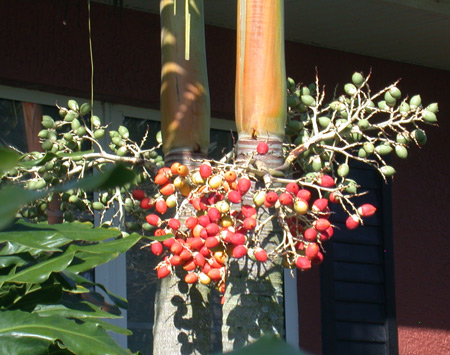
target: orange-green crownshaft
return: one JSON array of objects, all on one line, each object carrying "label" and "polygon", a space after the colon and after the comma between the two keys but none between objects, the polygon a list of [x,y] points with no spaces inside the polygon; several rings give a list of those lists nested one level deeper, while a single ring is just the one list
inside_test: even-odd
[{"label": "orange-green crownshaft", "polygon": [[283,138],[286,121],[286,83],[284,45],[284,11],[283,0],[238,0],[238,7],[236,88],[235,95],[236,124],[240,135],[261,136],[274,135]]},{"label": "orange-green crownshaft", "polygon": [[209,90],[207,76],[204,28],[203,0],[160,0],[162,68],[161,73],[161,98],[162,132],[165,153],[181,150],[206,153],[209,145],[210,115],[210,107]]}]

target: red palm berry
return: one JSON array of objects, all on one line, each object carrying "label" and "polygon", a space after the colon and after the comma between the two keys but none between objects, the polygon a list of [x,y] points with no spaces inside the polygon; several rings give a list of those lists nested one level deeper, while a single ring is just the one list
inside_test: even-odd
[{"label": "red palm berry", "polygon": [[255,249],[254,253],[255,259],[261,262],[264,262],[268,259],[266,251],[263,249],[258,247],[258,248]]},{"label": "red palm berry", "polygon": [[229,192],[227,196],[229,201],[236,204],[241,202],[242,198],[241,193],[239,191],[233,190]]},{"label": "red palm berry", "polygon": [[293,202],[293,198],[291,194],[286,192],[284,193],[283,193],[279,196],[279,200],[282,205],[288,206],[292,204]]},{"label": "red palm berry", "polygon": [[311,259],[315,257],[318,253],[319,251],[319,247],[317,243],[311,243],[306,247],[305,254],[306,256]]},{"label": "red palm berry", "polygon": [[359,225],[359,220],[357,216],[355,215],[351,215],[353,216],[349,216],[346,221],[346,225],[347,229],[351,230],[356,229]]},{"label": "red palm berry", "polygon": [[328,206],[328,200],[324,198],[322,198],[314,201],[312,208],[313,211],[318,212],[324,212],[325,210]]},{"label": "red palm berry", "polygon": [[200,175],[201,175],[203,179],[207,179],[212,173],[212,169],[211,165],[207,164],[201,164],[199,168]]},{"label": "red palm berry", "polygon": [[213,248],[220,244],[220,240],[217,236],[213,236],[211,237],[207,237],[205,240],[205,246],[208,248]]},{"label": "red palm berry", "polygon": [[161,214],[165,214],[168,208],[166,203],[165,200],[161,200],[163,199],[156,201],[155,207],[156,211],[160,213]]},{"label": "red palm berry", "polygon": [[205,227],[206,233],[207,231],[208,236],[216,236],[219,232],[220,229],[218,224],[214,223],[210,223]]},{"label": "red palm berry", "polygon": [[193,257],[194,261],[195,262],[197,266],[202,267],[205,265],[206,261],[205,257],[201,254],[199,253],[195,253]]},{"label": "red palm berry", "polygon": [[148,198],[143,198],[140,203],[140,207],[143,209],[148,209],[152,208],[154,204],[152,199]]},{"label": "red palm berry", "polygon": [[264,155],[268,152],[269,148],[268,144],[265,142],[259,142],[256,149],[258,154],[260,155]]},{"label": "red palm berry", "polygon": [[180,265],[184,263],[183,262],[180,257],[179,255],[173,255],[169,260],[170,264],[175,267]]},{"label": "red palm berry", "polygon": [[246,255],[247,253],[247,248],[243,245],[237,245],[233,248],[232,255],[235,258],[240,258]]},{"label": "red palm berry", "polygon": [[293,183],[288,183],[286,186],[286,192],[293,193],[291,194],[297,195],[298,191],[300,190],[298,185],[299,184],[291,182]]},{"label": "red palm berry", "polygon": [[370,217],[374,215],[376,211],[376,207],[370,204],[364,204],[358,208],[358,213],[363,217]]},{"label": "red palm berry", "polygon": [[319,251],[315,257],[311,259],[312,264],[317,265],[321,264],[323,260],[324,257],[322,252]]},{"label": "red palm berry", "polygon": [[234,233],[231,237],[231,242],[235,245],[242,245],[246,243],[247,239],[245,235],[241,233]]},{"label": "red palm berry", "polygon": [[221,269],[216,268],[212,268],[207,274],[211,279],[211,280],[216,282],[220,280],[222,277]]},{"label": "red palm berry", "polygon": [[159,242],[156,241],[150,244],[152,245],[150,246],[151,250],[152,253],[157,256],[161,255],[163,251],[163,245]]},{"label": "red palm berry", "polygon": [[319,184],[323,187],[331,187],[335,186],[335,182],[333,178],[331,176],[327,175],[322,175],[319,179]]},{"label": "red palm berry", "polygon": [[157,277],[161,279],[166,277],[170,274],[170,270],[167,265],[163,265],[157,268]]},{"label": "red palm berry", "polygon": [[162,195],[167,196],[172,195],[175,191],[175,186],[173,184],[169,183],[161,187],[161,189],[159,190]]},{"label": "red palm berry", "polygon": [[146,220],[150,225],[158,227],[161,225],[161,220],[159,216],[155,214],[150,214],[146,216]]},{"label": "red palm berry", "polygon": [[198,250],[203,247],[204,243],[201,237],[190,237],[192,238],[188,238],[186,242],[187,242],[188,246],[193,250]]},{"label": "red palm berry", "polygon": [[192,229],[197,225],[198,221],[196,217],[188,217],[185,222],[185,224],[188,229]]},{"label": "red palm berry", "polygon": [[178,219],[174,218],[171,218],[168,223],[168,226],[174,230],[178,230],[180,228],[181,224],[181,223]]},{"label": "red palm berry", "polygon": [[208,216],[211,222],[215,223],[219,222],[219,221],[221,217],[221,212],[215,207],[211,207],[208,211]]},{"label": "red palm berry", "polygon": [[331,225],[329,221],[328,220],[323,218],[320,218],[313,222],[313,224],[314,226],[317,231],[322,232],[326,231],[330,226]]},{"label": "red palm berry", "polygon": [[297,197],[301,198],[306,201],[310,201],[309,200],[311,197],[311,193],[310,191],[305,189],[298,190]]},{"label": "red palm berry", "polygon": [[183,246],[177,241],[175,241],[170,248],[170,250],[173,254],[178,255],[182,252],[183,248]]},{"label": "red palm berry", "polygon": [[237,187],[240,193],[243,195],[250,189],[251,185],[251,181],[247,178],[242,178],[238,180]]},{"label": "red palm berry", "polygon": [[186,283],[191,284],[196,283],[198,279],[198,275],[195,273],[188,273],[185,277],[184,279]]},{"label": "red palm berry", "polygon": [[305,230],[303,234],[304,235],[304,239],[308,241],[312,242],[316,241],[317,237],[317,233],[316,229],[312,228],[309,228]]},{"label": "red palm berry", "polygon": [[244,218],[243,225],[246,230],[252,230],[256,228],[257,223],[256,219],[251,217]]},{"label": "red palm berry", "polygon": [[311,268],[311,260],[306,257],[302,256],[299,256],[296,261],[296,266],[301,270],[307,270]]},{"label": "red palm berry", "polygon": [[211,221],[208,215],[202,215],[198,217],[198,224],[199,224],[204,227],[205,227],[211,223]]},{"label": "red palm berry", "polygon": [[266,195],[265,199],[269,205],[274,205],[278,199],[278,197],[277,193],[273,191],[269,191]]},{"label": "red palm berry", "polygon": [[257,211],[253,206],[247,205],[243,205],[241,209],[242,215],[245,217],[252,217],[256,216],[257,212]]},{"label": "red palm berry", "polygon": [[170,182],[170,180],[167,174],[163,173],[158,173],[155,177],[154,181],[155,181],[156,184],[161,185],[159,186],[165,185]]},{"label": "red palm berry", "polygon": [[170,249],[170,248],[175,241],[175,238],[171,238],[167,239],[162,242],[164,246]]},{"label": "red palm berry", "polygon": [[132,193],[133,198],[140,201],[144,199],[145,197],[145,192],[143,190],[139,189],[135,189]]}]

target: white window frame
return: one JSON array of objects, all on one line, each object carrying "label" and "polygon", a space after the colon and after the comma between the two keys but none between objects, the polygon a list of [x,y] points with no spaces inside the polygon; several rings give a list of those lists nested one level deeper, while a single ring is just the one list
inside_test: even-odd
[{"label": "white window frame", "polygon": [[[94,113],[103,119],[104,123],[109,123],[114,127],[121,125],[125,117],[140,119],[145,119],[155,121],[161,121],[161,113],[157,110],[119,104],[115,104],[106,102],[94,101]],[[286,341],[296,347],[299,347],[298,303],[297,300],[297,281],[296,270],[293,270],[294,278],[291,274],[291,270],[286,269],[284,275],[285,317]],[[126,297],[126,254],[121,254],[115,259],[104,265],[99,266],[95,268],[95,282],[102,284],[112,292],[122,297]],[[74,99],[80,102],[89,102],[87,98],[71,97],[64,95],[0,85],[0,98],[34,103],[53,106],[56,102],[64,107],[69,99]],[[235,121],[213,118],[211,120],[211,128],[226,131],[236,131]],[[122,310],[123,318],[110,320],[110,322],[123,328],[127,328],[127,310]],[[113,338],[123,347],[127,349],[127,336],[120,334],[112,333]],[[104,292],[98,289],[97,292]]]}]

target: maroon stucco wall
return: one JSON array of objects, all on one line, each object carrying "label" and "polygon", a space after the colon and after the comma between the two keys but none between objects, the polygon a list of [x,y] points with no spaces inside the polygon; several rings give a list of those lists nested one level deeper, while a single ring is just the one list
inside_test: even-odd
[{"label": "maroon stucco wall", "polygon": [[[422,149],[412,149],[408,161],[394,161],[398,173],[393,182],[393,220],[397,309],[400,354],[449,354],[450,287],[450,265],[446,247],[450,244],[447,231],[450,199],[448,184],[449,169],[447,140],[450,132],[449,126],[450,106],[448,99],[450,88],[450,73],[442,71],[292,43],[286,43],[287,74],[296,80],[308,83],[314,80],[316,66],[321,79],[331,91],[335,84],[347,82],[354,70],[368,71],[373,68],[372,88],[377,89],[401,77],[400,87],[405,95],[421,93],[424,102],[436,101],[440,103],[440,128],[429,127],[429,143]],[[78,8],[77,2],[70,2],[65,25],[65,2],[53,0],[23,0],[19,1],[1,0],[2,16],[0,23],[0,45],[3,50],[0,59],[0,84],[39,89],[45,91],[88,97],[90,74],[86,8]],[[148,107],[158,107],[160,71],[159,18],[154,15],[123,9],[122,14],[112,11],[106,6],[92,3],[92,24],[95,70],[95,95],[97,99]],[[233,31],[208,26],[207,31],[208,65],[213,115],[232,119],[234,107],[235,35]],[[300,313],[300,338],[303,347],[315,353],[320,352],[320,308],[318,271],[299,277]]]}]

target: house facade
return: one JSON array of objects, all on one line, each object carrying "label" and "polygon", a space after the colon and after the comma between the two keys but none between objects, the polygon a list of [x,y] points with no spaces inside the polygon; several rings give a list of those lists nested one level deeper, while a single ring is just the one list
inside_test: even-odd
[{"label": "house facade", "polygon": [[[308,21],[304,13],[286,12],[291,39],[286,42],[286,69],[288,76],[305,83],[313,82],[316,72],[331,94],[337,83],[343,84],[349,81],[354,71],[372,72],[371,87],[376,91],[402,77],[399,87],[405,95],[421,94],[424,103],[439,102],[439,126],[427,128],[428,142],[423,148],[411,148],[408,160],[391,159],[398,173],[388,186],[373,171],[361,168],[355,169],[358,179],[369,192],[368,199],[379,208],[376,216],[368,220],[365,227],[348,233],[343,227],[325,246],[327,253],[323,264],[288,281],[286,286],[287,300],[286,308],[288,340],[315,354],[446,354],[450,352],[450,287],[450,263],[446,248],[449,243],[448,223],[450,194],[448,184],[449,169],[447,140],[449,134],[450,94],[450,35],[432,30],[429,38],[438,48],[447,35],[447,49],[440,47],[439,57],[427,56],[423,47],[416,48],[415,61],[385,59],[354,53],[338,41],[334,49],[294,41],[292,21]],[[0,26],[0,100],[5,103],[32,102],[49,107],[70,97],[89,101],[91,73],[86,6],[85,1],[23,0],[3,2]],[[101,2],[92,2],[91,8],[95,111],[113,125],[126,124],[135,134],[147,123],[156,130],[159,124],[160,47],[159,16],[138,7],[139,2],[130,1],[136,8],[115,9]],[[96,280],[130,299],[130,309],[120,324],[133,330],[134,336],[119,341],[135,350],[151,348],[151,330],[153,318],[154,277],[148,255],[135,250],[113,263],[96,270]],[[212,139],[219,148],[230,145],[229,133],[234,127],[235,30],[221,26],[207,25],[206,44],[212,115]],[[449,7],[435,8],[412,9],[425,21],[450,21]],[[411,11],[407,1],[368,1],[374,6],[380,2],[391,8],[394,22],[400,8]],[[408,47],[404,38],[387,30],[386,47]],[[10,133],[8,139],[17,139],[23,124]],[[317,26],[323,26],[329,18],[318,18]],[[431,22],[417,25],[423,29],[433,27]],[[216,14],[211,12],[210,22],[217,23]],[[337,214],[335,224],[341,226],[343,221]],[[375,20],[366,24],[374,32]],[[225,1],[215,6],[230,6],[231,2]],[[343,1],[346,6],[360,2]],[[358,42],[352,34],[347,41]],[[352,23],[341,23],[342,27],[351,27]],[[286,10],[293,1],[286,1]],[[6,140],[6,128],[1,138]]]}]

